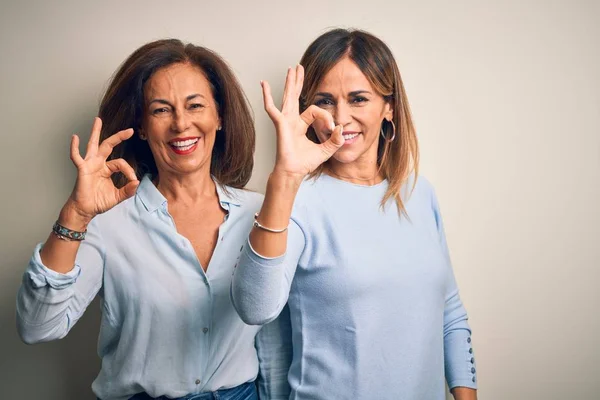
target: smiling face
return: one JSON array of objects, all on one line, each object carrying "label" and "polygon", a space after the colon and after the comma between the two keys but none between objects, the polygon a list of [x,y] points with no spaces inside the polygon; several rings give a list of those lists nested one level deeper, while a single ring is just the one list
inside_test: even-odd
[{"label": "smiling face", "polygon": [[[374,88],[356,64],[349,57],[344,57],[330,69],[319,83],[316,90],[316,94],[312,103],[330,112],[336,125],[342,125],[345,142],[344,146],[333,155],[334,160],[346,164],[358,162],[376,163],[380,131],[383,119],[391,120],[393,116],[392,108]],[[330,134],[325,126],[315,125],[315,131],[320,142],[326,141]]]},{"label": "smiling face", "polygon": [[180,176],[204,170],[210,174],[211,157],[216,135],[221,123],[215,99],[209,82],[201,69],[188,63],[179,63],[162,68],[154,73],[144,86],[144,113],[141,131],[142,138],[147,140],[153,155],[159,175],[172,174]]}]

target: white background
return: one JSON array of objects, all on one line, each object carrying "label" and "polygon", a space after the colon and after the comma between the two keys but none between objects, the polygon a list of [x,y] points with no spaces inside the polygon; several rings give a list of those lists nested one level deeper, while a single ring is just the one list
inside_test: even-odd
[{"label": "white background", "polygon": [[23,271],[36,243],[45,239],[74,182],[74,170],[68,157],[69,136],[76,132],[86,140],[102,94],[113,71],[137,47],[157,38],[174,37],[215,49],[232,65],[255,110],[258,139],[255,171],[249,187],[261,191],[274,160],[274,131],[262,108],[259,79],[270,80],[279,98],[286,68],[297,63],[307,44],[330,27],[358,27],[371,31],[388,43],[397,58],[412,107],[422,151],[421,172],[436,186],[445,221],[446,231],[462,298],[469,313],[478,365],[479,397],[485,400],[541,399],[600,399],[600,211],[600,5],[598,1],[402,1],[352,0],[232,2],[222,1],[17,2],[3,0],[0,6],[0,166],[2,194],[0,212],[0,399],[94,399],[89,387],[100,366],[95,350],[99,326],[99,308],[96,302],[64,341],[28,347],[20,342],[15,331],[15,296]]}]

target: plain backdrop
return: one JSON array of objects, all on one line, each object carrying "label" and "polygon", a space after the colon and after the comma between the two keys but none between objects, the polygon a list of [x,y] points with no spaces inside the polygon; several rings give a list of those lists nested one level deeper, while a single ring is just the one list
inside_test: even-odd
[{"label": "plain backdrop", "polygon": [[99,326],[99,305],[95,301],[65,340],[30,347],[20,342],[15,329],[15,295],[34,245],[45,239],[74,182],[75,170],[68,157],[70,134],[80,133],[85,142],[107,80],[120,63],[137,47],[156,38],[175,37],[214,49],[228,61],[239,78],[255,111],[258,138],[254,174],[249,187],[262,192],[274,160],[274,130],[262,108],[259,80],[268,79],[280,99],[286,68],[297,63],[307,44],[330,27],[357,27],[373,32],[389,44],[399,64],[413,112],[422,151],[421,171],[437,188],[456,276],[469,315],[478,364],[479,396],[483,400],[544,399],[600,399],[600,211],[600,2],[596,1],[313,1],[113,1],[95,2],[73,1],[40,2],[2,0],[0,7],[0,167],[2,191],[0,213],[0,399],[94,399],[90,386],[101,364],[95,350]]}]

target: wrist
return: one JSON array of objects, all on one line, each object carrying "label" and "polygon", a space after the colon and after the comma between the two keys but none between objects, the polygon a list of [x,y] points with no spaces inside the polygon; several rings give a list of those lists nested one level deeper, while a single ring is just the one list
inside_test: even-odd
[{"label": "wrist", "polygon": [[57,222],[61,225],[68,229],[80,232],[84,232],[89,224],[93,217],[86,215],[79,210],[71,201],[68,201],[63,207],[59,215]]},{"label": "wrist", "polygon": [[280,190],[291,191],[295,193],[299,188],[306,175],[302,174],[292,173],[275,169],[270,175],[268,179],[267,185]]}]

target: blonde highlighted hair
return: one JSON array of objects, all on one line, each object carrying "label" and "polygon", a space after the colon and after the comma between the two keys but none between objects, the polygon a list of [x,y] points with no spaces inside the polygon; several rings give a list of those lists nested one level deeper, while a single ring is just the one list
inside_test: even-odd
[{"label": "blonde highlighted hair", "polygon": [[[389,186],[381,202],[382,208],[392,197],[396,202],[399,213],[407,214],[401,194],[402,185],[414,174],[413,189],[418,175],[419,155],[418,143],[407,97],[398,67],[390,49],[383,41],[368,32],[352,29],[333,29],[321,35],[309,45],[300,62],[305,70],[304,84],[301,95],[300,107],[302,112],[313,103],[319,83],[331,68],[343,58],[348,57],[356,64],[377,92],[391,105],[393,112],[393,124],[384,119],[381,128],[386,138],[391,138],[395,135],[394,140],[389,141],[380,136],[378,148],[378,165],[380,174],[388,180]],[[306,134],[313,142],[320,142],[311,126]],[[319,176],[324,170],[323,164],[310,175],[314,177]]]}]

